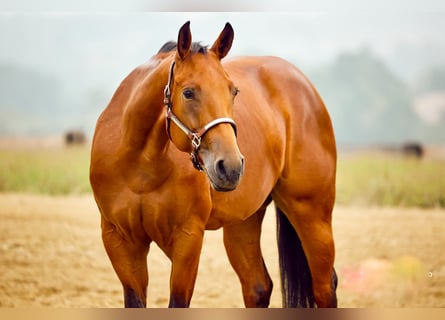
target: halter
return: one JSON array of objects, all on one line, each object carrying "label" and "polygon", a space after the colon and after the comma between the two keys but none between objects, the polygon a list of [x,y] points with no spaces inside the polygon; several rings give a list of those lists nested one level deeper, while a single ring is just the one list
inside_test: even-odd
[{"label": "halter", "polygon": [[216,119],[210,122],[200,129],[195,131],[190,129],[181,121],[177,117],[172,111],[171,90],[171,85],[173,78],[173,71],[175,63],[176,62],[172,61],[169,73],[168,82],[164,90],[164,104],[166,107],[166,124],[168,136],[172,140],[170,133],[170,121],[176,124],[179,129],[184,132],[191,141],[192,149],[190,156],[192,162],[195,169],[202,172],[204,171],[203,165],[199,158],[198,153],[201,143],[202,138],[209,130],[218,125],[223,123],[227,123],[231,124],[236,136],[237,132],[236,124],[233,119],[225,117]]}]

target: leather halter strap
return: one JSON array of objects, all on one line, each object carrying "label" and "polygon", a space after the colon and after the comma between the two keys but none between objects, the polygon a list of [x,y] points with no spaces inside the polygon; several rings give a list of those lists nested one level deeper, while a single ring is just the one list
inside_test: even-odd
[{"label": "leather halter strap", "polygon": [[191,160],[193,164],[194,168],[200,171],[204,171],[203,165],[198,155],[202,137],[211,129],[216,126],[223,123],[227,123],[231,125],[236,135],[237,131],[236,125],[233,119],[225,117],[215,119],[210,122],[200,129],[195,131],[190,129],[174,114],[172,110],[171,91],[171,84],[173,80],[173,71],[175,63],[176,62],[172,61],[169,73],[168,82],[164,90],[164,104],[166,107],[166,124],[168,136],[172,140],[170,133],[170,121],[172,121],[180,130],[184,132],[191,141],[192,147],[192,151],[190,155]]}]

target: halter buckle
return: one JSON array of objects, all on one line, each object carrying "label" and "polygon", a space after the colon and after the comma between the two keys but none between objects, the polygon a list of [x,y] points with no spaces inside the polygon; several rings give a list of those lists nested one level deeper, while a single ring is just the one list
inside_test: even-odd
[{"label": "halter buckle", "polygon": [[201,137],[199,136],[195,133],[193,133],[191,138],[191,142],[194,149],[194,150],[198,151],[199,147],[200,149],[201,141]]}]

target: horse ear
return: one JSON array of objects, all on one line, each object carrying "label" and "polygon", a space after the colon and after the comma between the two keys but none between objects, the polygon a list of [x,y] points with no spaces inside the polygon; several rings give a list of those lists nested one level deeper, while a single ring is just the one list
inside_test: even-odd
[{"label": "horse ear", "polygon": [[192,43],[192,38],[190,30],[190,21],[187,21],[180,29],[179,31],[177,45],[177,52],[180,58],[183,60],[187,57],[190,52],[190,50]]},{"label": "horse ear", "polygon": [[230,23],[226,23],[224,28],[215,42],[211,48],[211,52],[212,50],[217,56],[220,59],[224,58],[227,54],[231,48],[234,36],[234,31]]}]

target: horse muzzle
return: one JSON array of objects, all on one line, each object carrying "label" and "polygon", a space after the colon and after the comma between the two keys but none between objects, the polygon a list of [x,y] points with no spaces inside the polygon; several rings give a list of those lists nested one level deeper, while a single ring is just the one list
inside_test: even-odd
[{"label": "horse muzzle", "polygon": [[210,181],[212,188],[216,191],[222,192],[226,192],[235,190],[240,183],[244,172],[244,157],[240,154],[238,154],[237,157],[225,158],[217,158],[212,161],[204,161],[205,171]]}]

